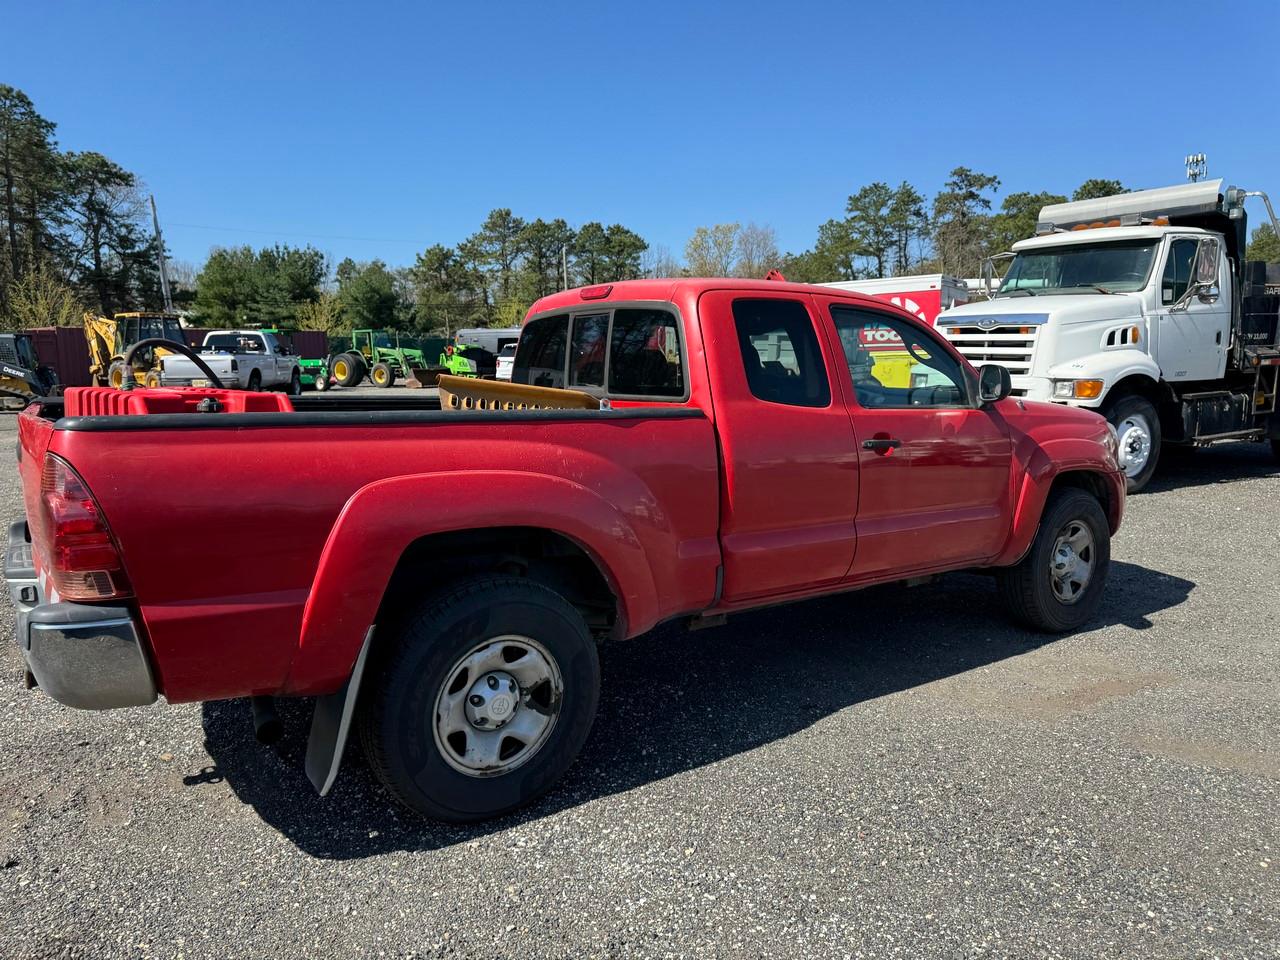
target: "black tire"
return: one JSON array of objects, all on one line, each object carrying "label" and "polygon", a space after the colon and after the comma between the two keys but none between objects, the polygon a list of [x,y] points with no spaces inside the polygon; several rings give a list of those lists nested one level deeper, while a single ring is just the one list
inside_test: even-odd
[{"label": "black tire", "polygon": [[118,389],[122,387],[126,380],[130,378],[132,374],[125,365],[123,361],[114,361],[109,368],[107,378],[107,385]]},{"label": "black tire", "polygon": [[375,386],[382,388],[389,388],[393,386],[395,382],[395,374],[393,369],[388,363],[382,362],[377,362],[372,368],[370,372],[370,378]]},{"label": "black tire", "polygon": [[246,389],[251,392],[258,392],[261,388],[261,373],[257,368],[250,372],[246,385]]},{"label": "black tire", "polygon": [[290,380],[286,391],[289,396],[294,397],[301,396],[303,389],[300,370],[296,368],[292,371]]},{"label": "black tire", "polygon": [[326,367],[325,369],[317,369],[314,375],[313,389],[318,392],[326,392],[330,387],[329,377],[330,375]]},{"label": "black tire", "polygon": [[[522,806],[544,793],[563,775],[584,745],[593,722],[599,698],[599,662],[595,643],[578,611],[557,593],[538,583],[513,577],[492,576],[457,585],[425,601],[393,636],[380,636],[375,643],[374,659],[361,687],[359,734],[370,767],[396,800],[407,809],[430,818],[454,822],[468,822],[497,816]],[[462,772],[443,754],[436,732],[436,706],[446,683],[459,678],[459,661],[489,638],[505,635],[529,638],[539,644],[554,661],[564,685],[557,716],[541,744],[519,765],[501,774],[475,775]]]},{"label": "black tire", "polygon": [[363,379],[364,373],[362,359],[349,352],[335,356],[331,362],[331,372],[337,384],[343,387],[353,387],[359,384]]},{"label": "black tire", "polygon": [[[1106,418],[1117,430],[1120,435],[1122,459],[1126,454],[1126,448],[1134,448],[1138,443],[1145,446],[1147,458],[1143,467],[1132,475],[1126,469],[1126,486],[1129,493],[1138,492],[1146,486],[1155,472],[1161,451],[1162,437],[1158,413],[1152,403],[1142,396],[1128,395],[1117,399],[1106,411]],[[1141,426],[1130,435],[1126,430],[1128,423],[1144,423],[1145,427]]]},{"label": "black tire", "polygon": [[[1036,536],[1028,553],[1017,565],[997,571],[998,593],[1009,614],[1021,624],[1041,632],[1062,633],[1078,629],[1095,615],[1101,602],[1110,563],[1110,529],[1105,513],[1095,496],[1079,488],[1065,487],[1052,492],[1043,512]],[[1086,525],[1091,536],[1090,575],[1076,598],[1068,602],[1061,599],[1055,591],[1051,563],[1059,538],[1075,524]]]}]

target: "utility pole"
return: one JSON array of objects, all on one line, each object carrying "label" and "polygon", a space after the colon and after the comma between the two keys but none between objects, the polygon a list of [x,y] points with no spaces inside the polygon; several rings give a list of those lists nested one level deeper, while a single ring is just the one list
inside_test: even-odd
[{"label": "utility pole", "polygon": [[157,253],[164,310],[167,314],[173,312],[173,305],[172,301],[163,242],[154,195],[150,195],[150,203],[153,216],[153,222],[157,248]]},{"label": "utility pole", "polygon": [[562,265],[563,287],[565,290],[569,289],[569,285],[567,263],[567,244],[562,244]]}]

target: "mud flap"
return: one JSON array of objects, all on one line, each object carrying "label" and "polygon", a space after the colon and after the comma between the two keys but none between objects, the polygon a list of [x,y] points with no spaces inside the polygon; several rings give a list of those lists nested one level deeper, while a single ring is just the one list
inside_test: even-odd
[{"label": "mud flap", "polygon": [[317,698],[308,741],[305,768],[307,776],[321,796],[326,796],[337,777],[356,704],[361,679],[374,630],[371,626],[367,633],[349,678],[343,686],[333,693]]}]

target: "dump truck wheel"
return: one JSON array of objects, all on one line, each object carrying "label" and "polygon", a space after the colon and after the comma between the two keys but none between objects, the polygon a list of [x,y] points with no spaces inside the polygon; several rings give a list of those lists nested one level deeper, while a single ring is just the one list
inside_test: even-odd
[{"label": "dump truck wheel", "polygon": [[389,364],[380,361],[373,366],[370,376],[373,383],[380,388],[388,388],[394,385],[395,379],[394,372]]},{"label": "dump truck wheel", "polygon": [[375,644],[360,695],[359,735],[372,771],[401,804],[420,815],[463,823],[504,814],[540,796],[564,774],[586,741],[594,719],[599,695],[599,663],[596,646],[578,609],[553,590],[523,578],[491,576],[461,584],[426,599],[398,631]]}]

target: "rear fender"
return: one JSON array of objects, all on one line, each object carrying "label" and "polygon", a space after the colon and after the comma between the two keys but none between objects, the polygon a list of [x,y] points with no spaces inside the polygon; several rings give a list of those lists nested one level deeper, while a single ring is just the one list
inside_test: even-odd
[{"label": "rear fender", "polygon": [[[300,639],[283,692],[292,696],[331,693],[347,680],[400,558],[413,542],[428,535],[462,530],[517,526],[550,530],[577,542],[591,556],[614,591],[627,624],[648,624],[659,604],[647,556],[632,526],[617,508],[584,486],[559,477],[510,471],[459,471],[405,476],[371,483],[354,494],[344,507],[324,547],[303,616]],[[422,584],[424,593],[433,585]]]}]

